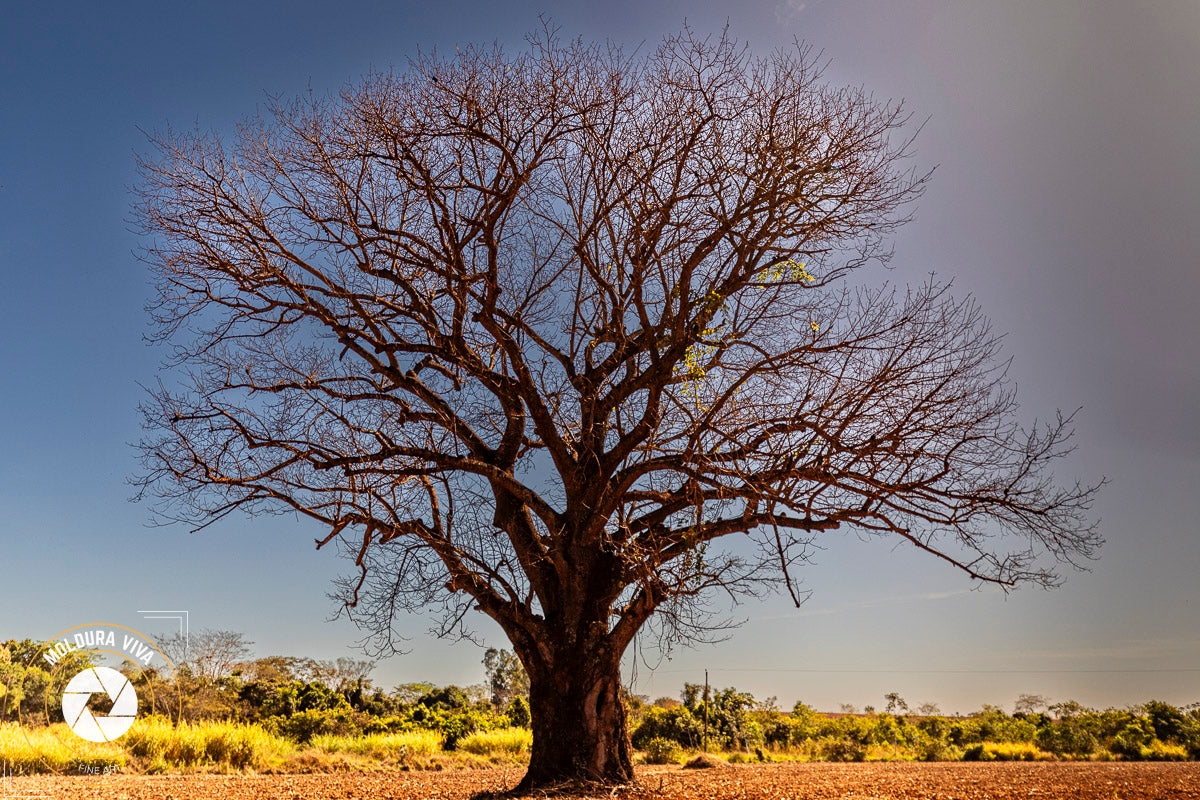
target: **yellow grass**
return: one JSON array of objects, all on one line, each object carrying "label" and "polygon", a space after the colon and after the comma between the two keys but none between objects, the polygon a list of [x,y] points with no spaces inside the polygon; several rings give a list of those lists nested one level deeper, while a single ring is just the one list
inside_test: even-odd
[{"label": "yellow grass", "polygon": [[473,733],[459,740],[457,746],[459,750],[477,755],[490,756],[517,756],[529,751],[532,743],[532,734],[530,730],[522,728],[505,728],[492,731]]},{"label": "yellow grass", "polygon": [[1003,761],[1036,761],[1053,759],[1052,755],[1041,750],[1031,743],[1000,743],[986,742],[982,745],[983,751],[981,760],[988,761],[994,760]]},{"label": "yellow grass", "polygon": [[1184,761],[1188,759],[1188,752],[1183,746],[1166,744],[1155,738],[1149,746],[1140,748],[1140,756],[1143,760],[1162,761]]},{"label": "yellow grass", "polygon": [[353,737],[349,736],[319,735],[313,737],[309,746],[327,753],[346,753],[373,758],[387,758],[400,760],[408,756],[430,756],[442,749],[443,737],[434,731],[413,731],[409,732],[386,734],[373,734]]},{"label": "yellow grass", "polygon": [[296,748],[286,739],[270,734],[258,726],[219,721],[173,724],[170,720],[154,717],[139,720],[120,742],[131,755],[144,762],[148,771],[160,771],[176,767],[208,767],[239,770],[259,770],[280,765]]},{"label": "yellow grass", "polygon": [[128,757],[117,743],[95,744],[80,738],[63,723],[37,728],[25,728],[9,723],[0,725],[0,760],[6,764],[6,769],[14,773],[105,771],[124,768]]}]

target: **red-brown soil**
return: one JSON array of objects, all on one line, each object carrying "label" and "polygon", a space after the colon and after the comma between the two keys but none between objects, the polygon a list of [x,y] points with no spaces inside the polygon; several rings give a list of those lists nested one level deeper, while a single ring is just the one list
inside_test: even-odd
[{"label": "red-brown soil", "polygon": [[[920,797],[941,800],[1014,800],[1074,798],[1089,800],[1166,800],[1170,798],[1200,798],[1200,763],[887,763],[841,764],[803,764],[739,765],[707,770],[683,770],[672,767],[638,767],[639,786],[631,790],[596,794],[602,798],[632,797],[641,800],[790,800],[837,798],[841,800],[913,800]],[[523,773],[518,768],[468,771],[301,775],[81,776],[73,777],[41,776],[17,778],[0,788],[0,798],[44,793],[60,800],[371,800],[463,799],[484,791],[500,791],[515,785]]]}]

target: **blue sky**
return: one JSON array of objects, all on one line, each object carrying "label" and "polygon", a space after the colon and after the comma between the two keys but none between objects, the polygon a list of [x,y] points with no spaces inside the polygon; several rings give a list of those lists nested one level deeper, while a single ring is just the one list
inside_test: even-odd
[{"label": "blue sky", "polygon": [[[330,623],[329,583],[348,565],[311,547],[315,529],[290,519],[231,518],[201,533],[148,526],[148,508],[130,502],[141,383],[153,382],[160,355],[143,343],[149,282],[127,222],[135,152],[147,149],[142,130],[197,126],[225,131],[271,96],[333,91],[373,68],[402,67],[415,50],[496,39],[515,47],[544,11],[569,35],[651,44],[686,21],[701,32],[724,25],[759,52],[803,37],[832,59],[827,78],[905,100],[925,126],[916,144],[918,165],[939,167],[912,223],[897,236],[894,280],[916,282],[932,270],[977,297],[1006,339],[1027,420],[1080,406],[1077,453],[1059,469],[1063,478],[1112,479],[1096,505],[1108,543],[1091,573],[1072,573],[1059,591],[973,592],[966,578],[907,549],[834,533],[803,577],[813,597],[799,610],[779,598],[743,605],[733,612],[748,621],[724,643],[636,663],[637,691],[672,696],[708,668],[713,682],[826,708],[880,703],[885,691],[963,711],[1033,692],[1095,705],[1122,705],[1155,697],[1178,703],[1200,700],[1200,423],[1200,314],[1194,309],[1200,292],[1200,111],[1193,94],[1200,81],[1200,7],[1192,2],[905,2],[758,0],[746,3],[341,3],[335,11],[318,4],[8,4],[0,33],[0,474],[0,637],[46,636],[83,622],[110,621],[154,633],[170,623],[139,618],[138,609],[189,609],[193,626],[244,630],[260,654],[351,655],[359,633],[344,621]],[[381,663],[376,675],[385,686],[407,680],[478,682],[482,651],[425,638],[428,620],[412,619],[412,652]],[[503,646],[497,630],[480,622],[488,643]]]}]

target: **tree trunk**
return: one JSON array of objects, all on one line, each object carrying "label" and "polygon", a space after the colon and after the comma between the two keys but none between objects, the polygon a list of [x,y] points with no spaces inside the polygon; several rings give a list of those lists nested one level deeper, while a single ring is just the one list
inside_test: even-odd
[{"label": "tree trunk", "polygon": [[579,648],[583,653],[560,650],[552,665],[537,665],[529,670],[533,741],[529,771],[513,792],[518,794],[566,783],[599,783],[611,785],[628,783],[633,780],[632,751],[628,735],[625,708],[621,701],[619,658],[609,656],[599,657],[585,655],[591,648]]}]

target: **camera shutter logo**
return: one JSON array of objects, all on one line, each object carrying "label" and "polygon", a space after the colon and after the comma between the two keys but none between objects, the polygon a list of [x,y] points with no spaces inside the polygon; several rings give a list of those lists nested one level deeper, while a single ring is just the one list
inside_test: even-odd
[{"label": "camera shutter logo", "polygon": [[[74,676],[66,685],[62,699],[62,708],[65,722],[75,734],[88,741],[99,743],[114,741],[129,730],[136,718],[138,709],[138,699],[134,688],[126,676],[114,669],[100,666],[86,668]],[[95,693],[105,693],[112,702],[112,708],[107,715],[96,716],[86,704]]]}]

